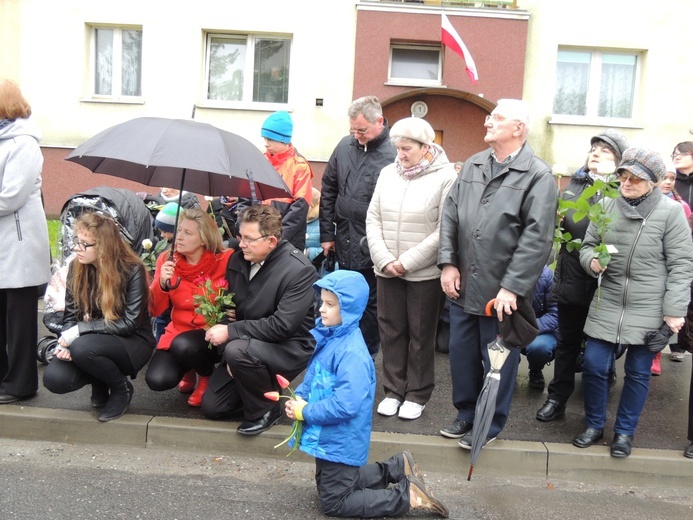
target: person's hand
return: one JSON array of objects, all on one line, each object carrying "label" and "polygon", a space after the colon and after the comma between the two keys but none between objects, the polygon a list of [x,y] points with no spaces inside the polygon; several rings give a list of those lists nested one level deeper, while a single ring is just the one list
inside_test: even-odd
[{"label": "person's hand", "polygon": [[322,242],[321,245],[324,255],[327,256],[329,251],[334,249],[335,242],[334,241],[330,241],[328,242]]},{"label": "person's hand", "polygon": [[389,263],[384,267],[383,271],[388,274],[395,277],[400,277],[404,275],[406,271],[399,260],[396,260]]},{"label": "person's hand", "polygon": [[669,327],[673,333],[678,333],[682,328],[686,320],[682,317],[678,317],[664,316],[664,321]]},{"label": "person's hand", "polygon": [[307,402],[299,396],[296,400],[292,399],[288,399],[285,405],[285,409],[286,415],[289,419],[294,420],[303,420],[302,413],[303,408],[306,406]]},{"label": "person's hand", "polygon": [[226,325],[222,324],[218,324],[213,326],[207,330],[205,336],[205,340],[211,343],[216,346],[218,346],[228,342],[229,338],[228,329]]},{"label": "person's hand", "polygon": [[160,285],[162,289],[166,289],[169,282],[173,277],[175,273],[175,265],[173,261],[168,260],[162,264],[159,276]]},{"label": "person's hand", "polygon": [[232,323],[236,321],[236,310],[234,309],[229,309],[226,313],[226,315],[230,322]]},{"label": "person's hand", "polygon": [[594,273],[598,274],[606,270],[606,267],[603,267],[597,258],[593,258],[590,264],[590,268]]},{"label": "person's hand", "polygon": [[511,315],[513,311],[517,310],[517,296],[512,292],[502,287],[495,298],[494,309],[496,310],[499,321],[503,321],[503,314]]},{"label": "person's hand", "polygon": [[59,344],[55,349],[54,352],[54,356],[59,359],[65,361],[70,361],[72,360],[71,355],[69,349],[64,346]]},{"label": "person's hand", "polygon": [[459,293],[461,281],[460,273],[456,266],[447,263],[443,268],[441,276],[441,286],[444,293],[449,297],[453,299],[459,298]]}]

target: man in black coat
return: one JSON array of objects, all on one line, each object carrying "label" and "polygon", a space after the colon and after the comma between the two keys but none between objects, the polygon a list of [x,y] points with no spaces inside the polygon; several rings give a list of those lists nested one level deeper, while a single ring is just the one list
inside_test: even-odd
[{"label": "man in black coat", "polygon": [[277,373],[291,381],[304,370],[314,349],[315,341],[309,331],[314,326],[313,311],[314,294],[313,284],[317,278],[315,269],[305,255],[281,237],[282,221],[281,214],[273,206],[255,205],[244,210],[239,217],[239,250],[232,255],[228,263],[227,278],[236,306],[228,324],[218,324],[208,330],[204,338],[222,349],[222,361],[212,374],[201,404],[203,413],[210,419],[223,419],[242,410],[245,420],[237,429],[240,434],[255,435],[267,430],[281,419],[281,406],[265,398],[264,392],[280,390],[276,377]]},{"label": "man in black coat", "polygon": [[325,257],[330,250],[334,250],[340,269],[356,270],[365,277],[370,288],[368,305],[360,322],[360,327],[370,353],[374,358],[379,349],[379,334],[376,303],[376,280],[369,254],[359,246],[366,233],[366,215],[381,169],[395,161],[396,151],[390,140],[388,123],[383,116],[381,105],[375,96],[367,96],[354,100],[348,110],[350,125],[350,135],[343,138],[332,153],[322,178],[322,189],[320,205],[320,239]]}]

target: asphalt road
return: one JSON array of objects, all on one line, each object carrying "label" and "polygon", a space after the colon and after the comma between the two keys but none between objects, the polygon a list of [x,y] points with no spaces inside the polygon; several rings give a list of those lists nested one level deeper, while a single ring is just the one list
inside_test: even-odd
[{"label": "asphalt road", "polygon": [[[86,446],[0,439],[0,520],[84,520],[95,519],[210,520],[235,518],[254,519],[323,519],[313,478],[314,464],[289,459],[273,460],[235,455],[210,454],[206,455],[160,450],[93,445]],[[547,482],[543,479],[475,477],[470,483],[457,474],[429,473],[422,467],[428,484],[450,509],[450,518],[476,520],[615,520],[676,520],[693,518],[693,494],[687,489],[638,488],[606,485],[588,485],[577,482]],[[416,514],[416,518],[432,516]]]}]

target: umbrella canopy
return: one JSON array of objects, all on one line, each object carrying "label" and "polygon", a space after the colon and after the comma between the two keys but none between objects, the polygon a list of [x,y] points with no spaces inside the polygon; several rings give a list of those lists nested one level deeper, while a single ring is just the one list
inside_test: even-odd
[{"label": "umbrella canopy", "polygon": [[[490,369],[486,376],[483,387],[476,402],[474,424],[471,445],[471,457],[468,481],[470,480],[473,472],[474,466],[486,441],[495,412],[497,396],[501,378],[500,371],[509,355],[511,348],[523,348],[533,341],[539,333],[535,314],[530,302],[525,298],[517,297],[517,310],[506,316],[499,324],[499,336],[488,345],[488,351],[490,363]],[[487,304],[485,311],[487,316],[491,316],[494,299]]]},{"label": "umbrella canopy", "polygon": [[204,195],[217,196],[233,196],[259,200],[274,198],[292,197],[291,192],[283,180],[257,147],[244,138],[211,125],[190,120],[145,117],[133,119],[106,129],[77,147],[66,159],[84,166],[96,173],[102,173],[138,182],[145,185],[176,188]]}]

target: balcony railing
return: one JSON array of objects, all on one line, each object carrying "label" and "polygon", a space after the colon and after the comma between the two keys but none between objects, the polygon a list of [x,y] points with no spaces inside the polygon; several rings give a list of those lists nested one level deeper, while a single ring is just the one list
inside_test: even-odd
[{"label": "balcony railing", "polygon": [[384,3],[405,3],[431,5],[436,5],[448,7],[492,8],[501,9],[517,9],[517,0],[484,0],[480,1],[460,0],[379,0]]}]

